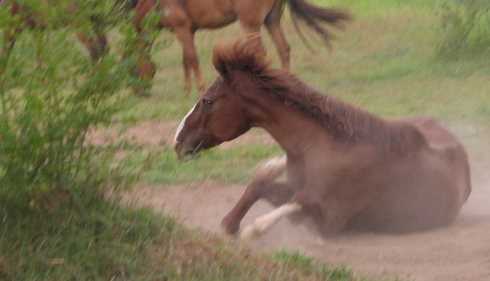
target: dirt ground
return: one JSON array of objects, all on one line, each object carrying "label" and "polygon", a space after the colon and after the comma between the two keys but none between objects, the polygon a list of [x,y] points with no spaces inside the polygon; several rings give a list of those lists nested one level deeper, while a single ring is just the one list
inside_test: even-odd
[{"label": "dirt ground", "polygon": [[[490,148],[490,134],[479,128],[464,126],[450,126],[461,138],[469,151],[472,169],[473,192],[456,222],[449,227],[423,232],[409,234],[345,233],[334,238],[322,239],[301,225],[292,225],[287,219],[273,227],[266,235],[257,240],[249,242],[249,246],[259,251],[272,251],[280,249],[296,250],[332,264],[345,264],[362,275],[391,277],[396,276],[404,280],[427,281],[490,281]],[[219,224],[222,218],[238,199],[245,186],[220,184],[209,182],[182,186],[140,186],[126,196],[141,205],[145,205],[174,216],[187,226],[215,233],[222,233]],[[260,202],[249,212],[241,226],[249,223],[256,217],[272,209],[265,203]],[[250,141],[265,141],[261,135],[249,137]]]}]

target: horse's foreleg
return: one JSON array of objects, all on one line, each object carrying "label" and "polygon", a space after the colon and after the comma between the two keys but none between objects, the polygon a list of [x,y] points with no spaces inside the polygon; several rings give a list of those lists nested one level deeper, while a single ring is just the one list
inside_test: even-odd
[{"label": "horse's foreleg", "polygon": [[176,37],[182,46],[183,52],[183,66],[184,70],[185,84],[184,89],[186,94],[189,95],[191,91],[192,85],[192,73],[194,73],[199,90],[204,90],[205,86],[201,71],[200,70],[199,63],[195,46],[194,39],[194,33],[191,29],[186,27],[186,28],[175,28]]},{"label": "horse's foreleg", "polygon": [[284,183],[274,182],[274,180],[284,173],[286,166],[286,160],[285,156],[280,158],[273,158],[257,169],[256,175],[245,191],[238,202],[230,212],[226,215],[222,221],[222,225],[225,231],[230,234],[235,234],[238,230],[242,219],[255,202],[263,198],[275,205],[280,205],[287,201],[291,198],[293,193],[291,188],[288,183]]}]

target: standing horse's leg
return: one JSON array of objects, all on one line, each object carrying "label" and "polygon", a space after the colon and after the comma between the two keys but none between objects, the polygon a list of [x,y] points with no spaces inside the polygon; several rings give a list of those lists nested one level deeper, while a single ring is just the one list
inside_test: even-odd
[{"label": "standing horse's leg", "polygon": [[80,42],[86,47],[89,52],[90,56],[93,61],[96,61],[102,57],[107,51],[107,40],[105,34],[98,32],[96,33],[95,37],[92,37],[80,32],[81,33],[77,33],[77,36]]},{"label": "standing horse's leg", "polygon": [[136,95],[143,96],[147,95],[148,90],[151,88],[151,83],[156,73],[156,66],[151,59],[151,51],[153,44],[153,38],[146,33],[143,21],[150,11],[156,7],[157,3],[155,0],[139,0],[134,7],[134,15],[132,19],[133,25],[136,30],[136,37],[135,48],[131,50],[127,50],[122,57],[126,58],[131,56],[135,56],[136,62],[136,66],[132,73],[139,81],[138,85],[133,86],[133,91]]},{"label": "standing horse's leg", "polygon": [[138,34],[136,47],[137,57],[137,75],[139,79],[143,84],[135,88],[136,94],[142,96],[148,95],[148,92],[151,88],[153,79],[156,73],[156,66],[151,57],[151,51],[154,42],[147,37],[143,31],[139,31]]},{"label": "standing horse's leg", "polygon": [[240,222],[254,203],[260,199],[265,199],[274,205],[281,205],[288,201],[292,197],[294,190],[287,182],[274,182],[275,179],[285,172],[286,164],[286,160],[285,156],[280,158],[274,158],[266,162],[263,166],[259,167],[253,180],[247,187],[240,199],[230,212],[225,216],[221,224],[227,234],[234,234],[239,230]]},{"label": "standing horse's leg", "polygon": [[151,83],[156,72],[156,68],[155,64],[151,61],[151,49],[154,42],[148,39],[145,33],[142,28],[136,28],[136,41],[133,49],[129,49],[125,51],[123,55],[123,59],[127,59],[127,58],[135,55],[136,65],[131,71],[132,76],[139,80],[138,84],[132,86],[134,94],[140,96],[144,96],[148,95],[147,91],[151,88]]},{"label": "standing horse's leg", "polygon": [[205,85],[199,65],[199,61],[196,50],[194,40],[195,31],[191,30],[191,28],[185,27],[180,27],[175,29],[175,33],[177,38],[181,45],[183,50],[183,66],[184,70],[185,84],[184,88],[186,95],[190,94],[192,86],[192,73],[194,73],[198,88],[201,91],[205,89]]}]

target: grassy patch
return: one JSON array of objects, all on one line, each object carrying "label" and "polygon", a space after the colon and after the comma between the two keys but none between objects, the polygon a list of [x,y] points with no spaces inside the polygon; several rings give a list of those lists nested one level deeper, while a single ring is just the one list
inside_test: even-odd
[{"label": "grassy patch", "polygon": [[335,267],[331,267],[325,264],[322,264],[310,257],[304,255],[298,252],[292,252],[284,250],[280,250],[272,255],[272,259],[279,262],[283,264],[287,267],[292,267],[296,268],[301,269],[301,271],[309,275],[316,275],[321,276],[322,279],[327,280],[334,280],[345,281],[354,280],[354,274],[349,268],[342,266]]},{"label": "grassy patch", "polygon": [[328,280],[333,281],[360,280],[353,277],[351,273],[343,268],[328,268],[329,271],[308,270],[310,261],[302,263],[295,261],[253,256],[247,251],[218,239],[187,230],[174,223],[172,219],[155,215],[147,210],[126,209],[94,194],[75,196],[50,194],[49,199],[56,200],[57,208],[49,208],[50,204],[39,206],[16,205],[15,201],[1,201],[0,216],[2,223],[0,230],[0,280],[21,280],[25,281],[44,280],[82,280],[100,281],[113,280],[152,281],[161,280],[184,281],[195,281],[304,280]]},{"label": "grassy patch", "polygon": [[451,1],[447,0],[442,2],[441,8],[441,41],[438,50],[439,55],[445,59],[476,57],[488,56],[490,52],[490,2],[483,0]]},{"label": "grassy patch", "polygon": [[170,238],[178,228],[170,218],[158,218],[145,210],[129,210],[105,201],[101,197],[91,194],[69,197],[50,194],[49,199],[51,203],[59,204],[55,208],[26,206],[15,202],[2,200],[0,210],[2,225],[0,229],[0,280],[152,280],[163,278],[165,272],[156,268],[148,268],[152,258],[147,253],[148,248]]},{"label": "grassy patch", "polygon": [[[488,59],[478,58],[459,60],[440,60],[436,54],[436,47],[440,41],[440,19],[434,7],[437,1],[419,1],[375,0],[369,1],[317,1],[324,5],[336,4],[352,9],[359,16],[341,32],[337,32],[337,36],[331,53],[318,41],[313,54],[304,46],[295,32],[290,20],[286,17],[282,25],[285,30],[291,47],[292,71],[306,82],[323,92],[330,94],[384,116],[396,117],[408,115],[429,115],[451,121],[463,119],[470,122],[488,123],[490,116],[486,108],[490,107],[490,103],[486,89],[490,88],[490,64]],[[189,98],[183,95],[183,76],[181,66],[181,47],[169,32],[161,36],[168,36],[169,47],[156,53],[154,59],[160,65],[152,92],[153,96],[147,99],[135,98],[128,103],[128,110],[121,115],[123,120],[134,122],[151,119],[177,120],[182,118],[196,100],[198,95],[195,91]],[[211,64],[211,54],[214,44],[225,38],[234,39],[239,31],[239,26],[233,25],[217,31],[207,31],[198,32],[196,40],[203,73],[208,84],[217,76]],[[279,66],[276,50],[265,31],[263,35],[270,56],[275,66]]]},{"label": "grassy patch", "polygon": [[182,162],[177,159],[175,153],[172,149],[165,147],[162,152],[157,152],[145,150],[135,150],[127,155],[125,162],[126,169],[133,170],[143,165],[147,165],[141,176],[143,181],[150,183],[163,184],[177,184],[208,180],[218,181],[226,183],[242,183],[248,180],[252,171],[259,161],[280,154],[280,150],[277,146],[261,145],[249,145],[245,146],[237,146],[226,149],[216,149],[203,152],[197,158],[190,161]]}]

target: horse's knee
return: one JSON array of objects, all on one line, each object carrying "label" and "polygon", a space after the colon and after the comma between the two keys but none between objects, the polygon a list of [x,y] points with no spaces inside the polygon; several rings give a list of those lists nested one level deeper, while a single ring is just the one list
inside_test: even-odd
[{"label": "horse's knee", "polygon": [[198,58],[196,53],[192,50],[184,50],[183,57],[183,63],[185,67],[190,68],[196,67],[198,64]]},{"label": "horse's knee", "polygon": [[281,175],[285,171],[287,160],[287,156],[282,156],[280,157],[275,157],[268,160],[262,164],[257,167],[253,181],[254,182],[260,183],[262,184],[267,183],[272,181]]}]

